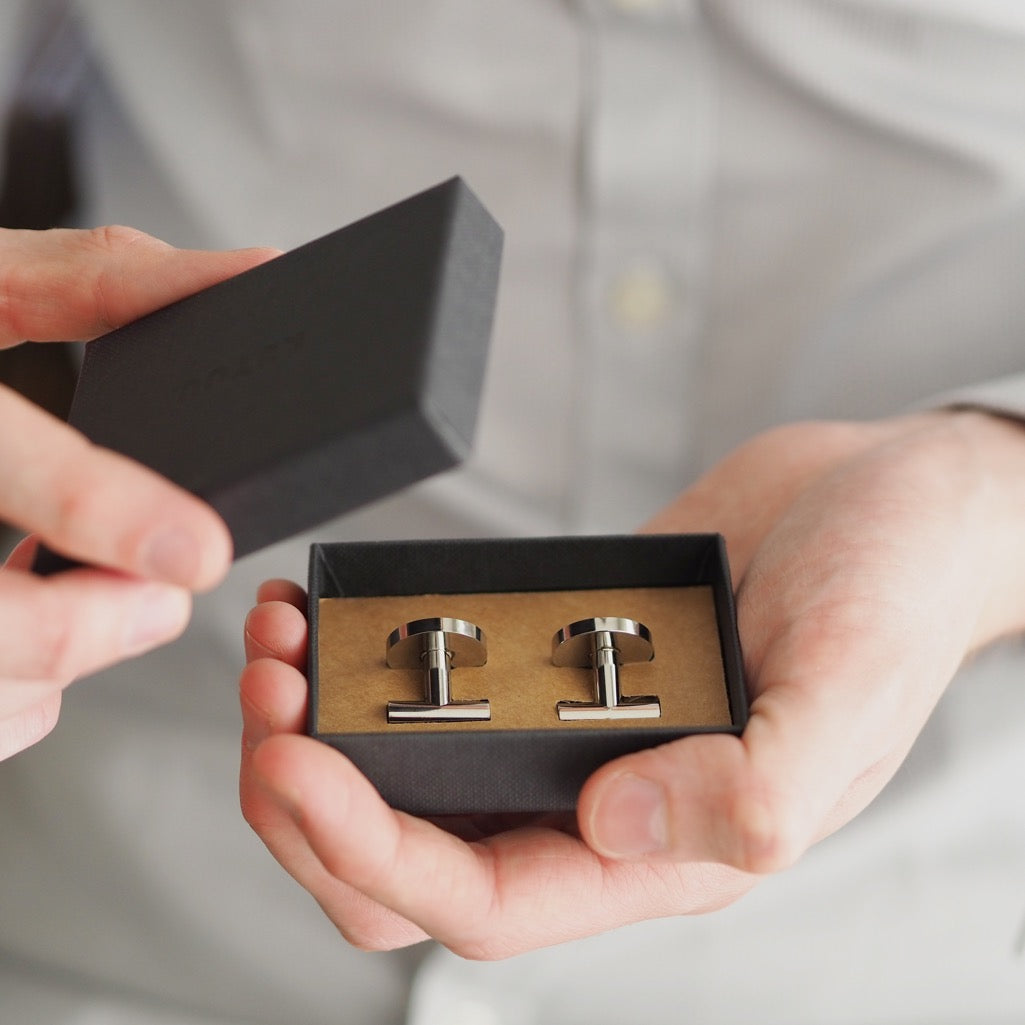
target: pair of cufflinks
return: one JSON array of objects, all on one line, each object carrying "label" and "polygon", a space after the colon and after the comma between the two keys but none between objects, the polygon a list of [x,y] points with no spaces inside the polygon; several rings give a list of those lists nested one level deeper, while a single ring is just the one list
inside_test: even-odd
[{"label": "pair of cufflinks", "polygon": [[[386,711],[389,724],[476,721],[490,721],[491,712],[489,700],[452,700],[451,677],[453,668],[481,666],[487,663],[487,642],[483,632],[476,624],[461,619],[434,617],[404,623],[389,634],[386,645],[386,664],[391,668],[418,669],[423,673],[424,700],[413,702],[389,701]],[[567,624],[552,637],[552,663],[559,667],[589,667],[593,670],[595,698],[591,702],[559,701],[556,706],[558,718],[564,721],[632,718],[657,718],[662,714],[658,696],[624,696],[620,690],[619,667],[625,663],[653,660],[654,650],[649,628],[634,620],[617,617],[594,617]]]}]

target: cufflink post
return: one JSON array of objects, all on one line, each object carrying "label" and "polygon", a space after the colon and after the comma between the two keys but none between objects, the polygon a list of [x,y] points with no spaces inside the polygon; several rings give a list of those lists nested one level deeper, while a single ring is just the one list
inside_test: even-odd
[{"label": "cufflink post", "polygon": [[482,721],[490,720],[490,706],[488,700],[454,701],[451,695],[451,672],[456,666],[483,666],[487,660],[486,638],[480,628],[468,621],[444,617],[434,617],[404,623],[391,632],[386,642],[386,663],[391,668],[422,669],[425,699],[417,702],[388,701],[387,713],[388,723]]},{"label": "cufflink post", "polygon": [[658,718],[661,714],[660,702],[656,695],[624,696],[620,692],[619,667],[630,662],[650,661],[655,656],[651,634],[645,625],[634,620],[617,617],[595,617],[571,623],[557,631],[552,640],[552,663],[559,667],[592,667],[594,671],[595,698],[594,702],[562,701],[557,703],[558,717],[563,721],[633,718]]}]

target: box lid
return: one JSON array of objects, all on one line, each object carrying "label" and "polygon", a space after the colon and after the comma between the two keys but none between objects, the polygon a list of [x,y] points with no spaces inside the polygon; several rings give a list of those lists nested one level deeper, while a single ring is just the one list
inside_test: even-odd
[{"label": "box lid", "polygon": [[[88,345],[68,422],[95,442],[138,460],[203,498],[226,519],[239,557],[455,465],[468,454],[476,420],[496,296],[502,241],[501,229],[462,179],[454,178],[123,327]],[[60,568],[62,561],[47,553],[36,566],[42,573]]]}]

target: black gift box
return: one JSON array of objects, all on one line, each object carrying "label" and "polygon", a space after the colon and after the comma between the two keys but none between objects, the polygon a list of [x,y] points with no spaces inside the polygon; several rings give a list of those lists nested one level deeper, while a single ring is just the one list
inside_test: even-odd
[{"label": "black gift box", "polygon": [[[394,806],[422,814],[567,810],[589,772],[612,757],[693,733],[742,731],[747,713],[730,579],[722,540],[716,535],[318,544],[310,552],[309,732],[349,755]],[[205,499],[225,517],[239,557],[456,464],[467,455],[475,424],[498,280],[502,231],[461,179],[453,179],[113,332],[88,346],[69,421],[96,443],[131,456]],[[388,699],[417,700],[418,672],[389,669],[384,651],[387,633],[411,618],[438,614],[485,622],[491,651],[484,667],[458,669],[453,684],[466,693],[479,685],[492,695],[488,722],[389,724]],[[588,701],[589,670],[552,665],[551,632],[581,616],[634,616],[653,630],[655,659],[622,669],[626,692],[657,692],[665,715],[644,721],[562,722],[554,712],[559,700]],[[57,553],[40,552],[37,572],[55,572],[70,565]]]},{"label": "black gift box", "polygon": [[[748,716],[726,547],[719,535],[626,536],[318,544],[311,549],[309,581],[310,693],[308,731],[346,754],[370,778],[391,805],[420,815],[572,810],[581,785],[594,769],[614,757],[692,734],[712,732],[741,733]],[[384,711],[388,698],[416,696],[417,680],[385,666],[386,636],[397,619],[419,615],[460,617],[466,608],[488,632],[492,677],[486,684],[481,667],[452,674],[468,697],[491,696],[492,717],[489,723],[389,724]],[[626,689],[652,690],[651,669],[661,668],[662,719],[563,723],[554,714],[558,695],[587,697],[588,672],[552,668],[550,657],[551,636],[568,617],[629,614],[634,611],[654,629],[656,656],[649,665],[622,667]],[[376,603],[383,607],[369,616],[365,610]]]},{"label": "black gift box", "polygon": [[[88,345],[68,421],[93,441],[138,460],[203,498],[221,514],[231,531],[237,558],[455,465],[468,454],[477,414],[498,280],[503,232],[467,186],[457,177],[129,324]],[[36,564],[39,572],[51,572],[68,564],[46,552]]]}]

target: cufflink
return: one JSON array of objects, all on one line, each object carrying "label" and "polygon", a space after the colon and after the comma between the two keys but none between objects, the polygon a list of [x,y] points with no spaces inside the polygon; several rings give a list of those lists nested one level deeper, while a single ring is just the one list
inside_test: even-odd
[{"label": "cufflink", "polygon": [[660,702],[656,695],[624,696],[620,690],[619,667],[626,663],[650,661],[655,655],[650,631],[645,625],[634,620],[616,617],[596,617],[573,622],[557,631],[552,640],[552,663],[558,667],[592,667],[594,675],[595,698],[594,702],[560,701],[556,705],[559,718],[566,721],[583,720],[637,718],[658,718],[661,714]]},{"label": "cufflink", "polygon": [[479,627],[468,621],[444,617],[436,617],[407,622],[389,633],[386,644],[386,663],[390,668],[422,669],[425,700],[416,702],[388,701],[387,718],[389,723],[427,722],[434,723],[490,720],[490,706],[488,700],[454,701],[451,695],[451,671],[458,667],[479,667],[487,662],[486,637]]}]

